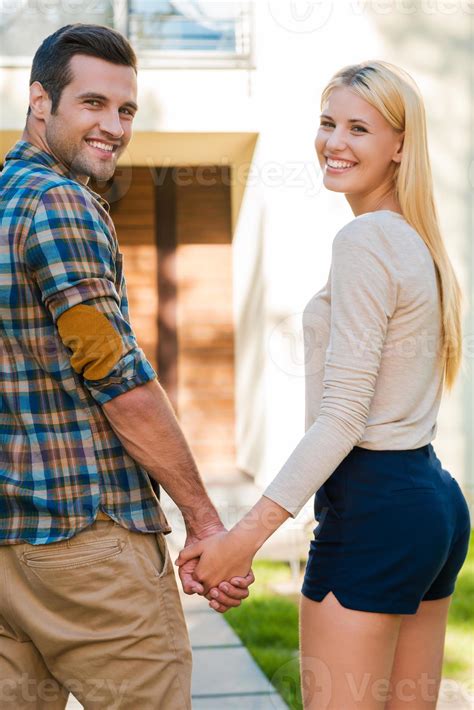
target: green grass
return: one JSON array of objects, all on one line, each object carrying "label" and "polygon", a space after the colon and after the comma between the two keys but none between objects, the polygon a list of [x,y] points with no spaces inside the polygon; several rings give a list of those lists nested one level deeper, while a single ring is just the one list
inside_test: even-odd
[{"label": "green grass", "polygon": [[257,581],[252,586],[251,597],[241,606],[228,612],[226,618],[265,674],[281,694],[291,708],[301,708],[301,698],[298,663],[298,603],[293,599],[280,596],[271,590],[271,585],[289,581],[291,577],[289,566],[283,563],[256,561],[253,567]]},{"label": "green grass", "polygon": [[471,533],[471,541],[468,555],[457,581],[456,588],[450,608],[448,619],[443,670],[443,676],[460,681],[471,682],[474,675],[474,553],[474,533]]},{"label": "green grass", "polygon": [[[300,687],[298,661],[298,595],[284,596],[276,593],[272,586],[291,581],[290,567],[284,563],[257,561],[254,565],[256,581],[252,587],[251,597],[242,606],[227,613],[226,618],[263,671],[292,709],[301,710],[302,706]],[[462,682],[469,682],[474,672],[473,634],[474,626],[474,536],[473,532],[469,553],[458,579],[448,619],[443,670],[443,677]]]}]

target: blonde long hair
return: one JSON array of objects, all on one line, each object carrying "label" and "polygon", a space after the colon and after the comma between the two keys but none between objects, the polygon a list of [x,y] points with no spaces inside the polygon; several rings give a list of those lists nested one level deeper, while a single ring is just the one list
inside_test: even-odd
[{"label": "blonde long hair", "polygon": [[321,109],[334,88],[343,86],[348,87],[356,94],[377,109],[395,130],[404,133],[403,149],[401,162],[396,165],[394,176],[394,192],[406,221],[417,231],[427,245],[435,265],[440,294],[442,331],[441,350],[441,363],[443,367],[444,382],[448,390],[452,389],[462,362],[462,292],[444,243],[439,224],[433,193],[432,175],[428,150],[425,110],[419,89],[410,75],[400,68],[387,62],[377,60],[344,67],[333,76],[322,92]]}]

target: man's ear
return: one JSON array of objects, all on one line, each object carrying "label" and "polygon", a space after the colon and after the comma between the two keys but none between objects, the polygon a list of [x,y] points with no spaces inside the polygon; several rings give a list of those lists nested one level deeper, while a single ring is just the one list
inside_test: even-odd
[{"label": "man's ear", "polygon": [[40,120],[45,120],[51,114],[51,101],[48,94],[39,81],[35,81],[30,86],[29,95],[29,103],[31,111],[34,117]]},{"label": "man's ear", "polygon": [[403,148],[404,140],[404,132],[400,134],[400,138],[398,144],[397,142],[397,147],[396,151],[392,157],[392,160],[395,162],[400,163],[402,159]]}]

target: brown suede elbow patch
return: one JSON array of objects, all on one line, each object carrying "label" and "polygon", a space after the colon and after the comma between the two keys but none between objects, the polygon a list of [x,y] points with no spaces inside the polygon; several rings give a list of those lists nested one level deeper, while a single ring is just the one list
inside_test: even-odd
[{"label": "brown suede elbow patch", "polygon": [[71,365],[76,372],[91,380],[98,380],[107,376],[122,357],[123,351],[123,343],[119,334],[105,315],[92,306],[81,304],[69,309],[58,318],[57,325],[60,336],[65,346],[72,350]]}]

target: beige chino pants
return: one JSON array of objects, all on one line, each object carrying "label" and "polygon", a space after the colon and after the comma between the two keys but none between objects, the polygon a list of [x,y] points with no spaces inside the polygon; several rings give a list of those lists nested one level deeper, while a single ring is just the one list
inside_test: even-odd
[{"label": "beige chino pants", "polygon": [[87,710],[190,710],[191,656],[190,645],[172,564],[164,536],[131,532],[105,516],[69,540],[43,545],[20,544],[0,546],[0,709],[5,710],[63,710],[70,690]]}]

